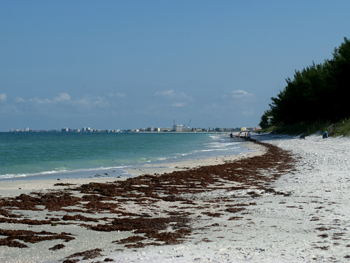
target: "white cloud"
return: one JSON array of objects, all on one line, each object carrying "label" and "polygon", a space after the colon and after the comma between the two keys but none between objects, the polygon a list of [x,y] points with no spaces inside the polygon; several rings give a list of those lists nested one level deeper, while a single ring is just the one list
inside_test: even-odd
[{"label": "white cloud", "polygon": [[187,103],[177,102],[178,103],[173,103],[172,106],[175,107],[184,107],[188,104]]},{"label": "white cloud", "polygon": [[59,96],[55,97],[54,97],[53,101],[56,102],[68,101],[72,98],[66,93],[60,93]]},{"label": "white cloud", "polygon": [[126,97],[126,94],[121,92],[117,92],[115,93],[109,93],[108,96],[111,97],[115,97],[122,98]]},{"label": "white cloud", "polygon": [[86,95],[81,97],[75,98],[71,98],[70,94],[64,93],[60,93],[54,96],[48,98],[36,97],[25,99],[19,96],[15,98],[11,105],[7,103],[2,103],[2,100],[7,99],[1,94],[0,99],[0,112],[16,112],[23,113],[29,112],[33,113],[51,112],[51,114],[78,114],[82,113],[85,114],[89,111],[89,114],[94,113],[113,110],[111,103],[107,101],[105,97],[95,96],[90,96]]},{"label": "white cloud", "polygon": [[37,104],[48,104],[52,102],[52,101],[46,98],[47,99],[40,99],[36,97],[33,97],[35,98],[29,100],[29,102],[33,102]]},{"label": "white cloud", "polygon": [[8,96],[4,93],[0,93],[0,101],[4,101],[5,102],[7,97]]},{"label": "white cloud", "polygon": [[231,93],[233,98],[240,98],[252,96],[253,95],[245,91],[241,90],[234,90],[236,91],[232,91],[232,93]]},{"label": "white cloud", "polygon": [[177,92],[172,89],[172,90],[159,91],[154,94],[154,96],[157,96],[162,97],[168,99],[181,99],[192,100],[192,98],[184,93],[182,92]]},{"label": "white cloud", "polygon": [[[66,101],[70,101],[71,99],[71,97],[66,93],[60,93],[60,94],[52,99],[52,100],[47,98],[43,99],[39,99],[38,97],[35,97],[29,100],[29,102],[32,102],[36,104],[45,104],[58,103]],[[23,102],[24,100],[22,98],[18,97],[16,98],[16,102]]]},{"label": "white cloud", "polygon": [[[39,99],[38,97],[34,97],[34,98],[29,100],[29,102],[32,102],[38,104],[47,104],[61,102],[65,101],[69,101],[70,100],[70,96],[66,93],[61,93],[57,96],[55,97],[51,100],[47,98],[43,99]],[[16,102],[25,101],[22,98],[18,97],[16,98]]]},{"label": "white cloud", "polygon": [[175,96],[174,90],[167,90],[165,91],[159,91],[154,94],[155,96],[159,96],[164,97],[169,99],[170,98],[174,98]]},{"label": "white cloud", "polygon": [[96,97],[92,97],[91,100],[94,105],[101,106],[108,106],[109,104],[110,103],[103,98],[98,96]]},{"label": "white cloud", "polygon": [[159,96],[169,98],[171,98],[175,96],[174,91],[173,89],[170,90],[158,91],[153,95],[155,96]]},{"label": "white cloud", "polygon": [[[29,99],[29,102],[35,105],[39,105],[43,106],[45,105],[49,106],[60,107],[60,105],[65,105],[65,106],[69,105],[78,109],[85,110],[89,110],[97,108],[105,108],[109,106],[110,106],[109,102],[105,100],[105,98],[98,96],[89,96],[87,95],[80,98],[72,99],[69,94],[65,93],[60,93],[59,95],[51,99],[47,98],[43,99],[36,97]],[[17,97],[15,102],[22,102],[24,101],[21,97]]]},{"label": "white cloud", "polygon": [[15,100],[15,102],[24,102],[25,100],[24,99],[20,97],[16,97]]},{"label": "white cloud", "polygon": [[109,102],[104,99],[104,98],[97,96],[98,97],[84,96],[83,98],[79,98],[73,101],[72,100],[72,104],[78,107],[86,110],[95,108],[96,107],[101,108],[109,106]]}]

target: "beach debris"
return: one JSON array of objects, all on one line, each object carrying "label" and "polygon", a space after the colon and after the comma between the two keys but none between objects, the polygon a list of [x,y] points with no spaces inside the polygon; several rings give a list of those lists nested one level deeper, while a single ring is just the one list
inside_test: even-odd
[{"label": "beach debris", "polygon": [[83,257],[82,260],[92,259],[94,258],[103,256],[100,252],[104,251],[103,250],[98,248],[90,250],[88,250],[83,252],[79,252],[71,255],[65,258],[67,258],[68,259],[76,257]]},{"label": "beach debris", "polygon": [[77,184],[65,183],[57,183],[53,185],[56,186],[68,186],[75,185]]},{"label": "beach debris", "polygon": [[51,250],[55,251],[61,249],[65,247],[66,246],[62,244],[58,244],[54,246],[48,249]]},{"label": "beach debris", "polygon": [[94,222],[99,222],[99,220],[95,218],[89,218],[79,214],[73,216],[65,215],[63,216],[62,220],[66,221],[70,220],[71,221],[77,221]]},{"label": "beach debris", "polygon": [[0,229],[0,235],[8,237],[0,240],[0,246],[14,246],[22,248],[28,246],[24,244],[14,240],[15,239],[25,241],[23,242],[35,243],[43,241],[58,239],[62,239],[66,242],[68,242],[76,238],[69,236],[73,234],[69,233],[65,233],[63,232],[59,234],[45,231],[38,232],[26,230],[10,230]]},{"label": "beach debris", "polygon": [[4,209],[1,209],[0,207],[0,215],[4,217],[11,218],[18,218],[22,216],[23,215],[17,215],[10,212]]},{"label": "beach debris", "polygon": [[243,217],[239,217],[235,216],[237,217],[231,217],[228,219],[229,221],[234,220],[239,220],[243,219]]},{"label": "beach debris", "polygon": [[80,261],[79,259],[73,259],[75,260],[66,259],[68,260],[64,260],[63,263],[76,263]]},{"label": "beach debris", "polygon": [[123,239],[111,242],[114,243],[124,244],[127,243],[138,242],[146,239],[145,237],[139,236],[130,236],[130,237]]},{"label": "beach debris", "polygon": [[21,248],[27,248],[28,246],[22,243],[17,241],[10,238],[6,238],[4,239],[0,239],[0,246],[16,247]]},{"label": "beach debris", "polygon": [[235,208],[231,207],[233,208],[227,208],[225,211],[232,213],[235,213],[240,212],[244,210],[245,210],[245,208],[241,208],[237,207]]}]

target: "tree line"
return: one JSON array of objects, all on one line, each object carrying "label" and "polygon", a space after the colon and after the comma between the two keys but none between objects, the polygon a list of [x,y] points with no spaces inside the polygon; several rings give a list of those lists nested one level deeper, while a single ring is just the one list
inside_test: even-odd
[{"label": "tree line", "polygon": [[263,128],[267,128],[267,117],[272,116],[272,124],[278,126],[291,125],[299,123],[313,123],[319,121],[328,121],[335,122],[350,117],[350,42],[346,37],[343,42],[339,47],[334,49],[333,58],[320,64],[313,64],[299,71],[295,70],[294,79],[287,78],[285,88],[275,97],[271,97],[270,109],[265,111],[261,117],[261,121],[259,125]]}]

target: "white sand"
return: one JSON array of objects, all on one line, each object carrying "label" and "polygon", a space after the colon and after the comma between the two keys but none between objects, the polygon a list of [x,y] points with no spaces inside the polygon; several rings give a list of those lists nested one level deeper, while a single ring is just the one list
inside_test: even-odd
[{"label": "white sand", "polygon": [[[54,262],[74,253],[96,248],[102,248],[104,257],[94,259],[86,262],[102,261],[107,257],[119,262],[282,262],[345,262],[350,261],[347,257],[350,253],[350,193],[350,138],[333,138],[323,139],[319,136],[310,136],[303,140],[296,137],[263,135],[254,137],[287,150],[298,156],[297,171],[284,175],[272,185],[276,191],[293,193],[289,196],[268,194],[253,199],[243,191],[239,193],[243,198],[237,202],[256,202],[241,213],[237,213],[233,215],[244,217],[240,220],[228,220],[228,216],[212,217],[205,220],[194,220],[191,226],[197,230],[183,244],[164,246],[149,246],[121,251],[115,251],[116,246],[111,241],[131,236],[126,233],[88,231],[76,226],[58,226],[57,232],[69,232],[81,238],[67,242],[66,248],[53,252],[46,248],[62,242],[58,241],[39,242],[27,249],[0,247],[0,262]],[[0,183],[0,196],[17,195],[22,192],[27,193],[34,187],[22,181]],[[207,198],[217,200],[216,207],[212,212],[224,205],[220,197],[231,193],[216,191],[206,196],[197,196],[197,203]],[[13,229],[43,230],[52,231],[52,227],[19,225],[1,223],[0,228]],[[46,188],[46,184],[35,186],[39,189]],[[64,181],[45,182],[52,185],[58,182],[68,182]],[[106,178],[98,178],[97,180],[106,180]]]},{"label": "white sand", "polygon": [[[219,223],[220,226],[227,225],[227,227],[219,227],[201,235],[196,235],[195,239],[180,245],[164,247],[147,247],[136,252],[122,253],[112,253],[107,256],[114,259],[118,262],[259,262],[350,262],[345,256],[350,255],[350,237],[350,161],[350,138],[332,138],[324,139],[320,136],[309,136],[304,141],[297,137],[262,135],[254,138],[276,145],[283,149],[290,150],[301,157],[296,174],[286,174],[275,183],[276,191],[292,192],[292,196],[270,195],[266,194],[262,197],[251,199],[258,205],[249,207],[250,214],[244,215],[245,219],[238,221],[223,221],[223,218],[216,218],[206,224]],[[214,242],[199,242],[204,236]],[[321,231],[320,230],[323,226],[327,230]]]}]

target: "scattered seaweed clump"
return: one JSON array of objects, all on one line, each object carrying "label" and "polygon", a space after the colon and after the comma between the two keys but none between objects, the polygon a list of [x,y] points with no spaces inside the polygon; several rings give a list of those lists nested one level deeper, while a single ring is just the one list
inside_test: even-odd
[{"label": "scattered seaweed clump", "polygon": [[75,253],[65,258],[70,259],[76,257],[82,257],[82,260],[86,260],[91,259],[98,257],[102,257],[103,256],[100,252],[104,251],[101,249],[96,248],[96,249],[89,250],[82,252]]},{"label": "scattered seaweed clump", "polygon": [[49,240],[61,239],[68,243],[70,241],[76,238],[70,236],[73,234],[63,232],[59,234],[45,231],[38,232],[26,230],[10,230],[0,229],[0,236],[7,236],[7,238],[3,239],[1,239],[0,244],[0,246],[4,246],[24,248],[28,246],[13,239],[15,239],[20,240],[24,242],[32,243],[36,243]]},{"label": "scattered seaweed clump", "polygon": [[55,251],[61,249],[65,247],[66,246],[62,244],[58,244],[54,246],[48,249],[51,250]]}]

